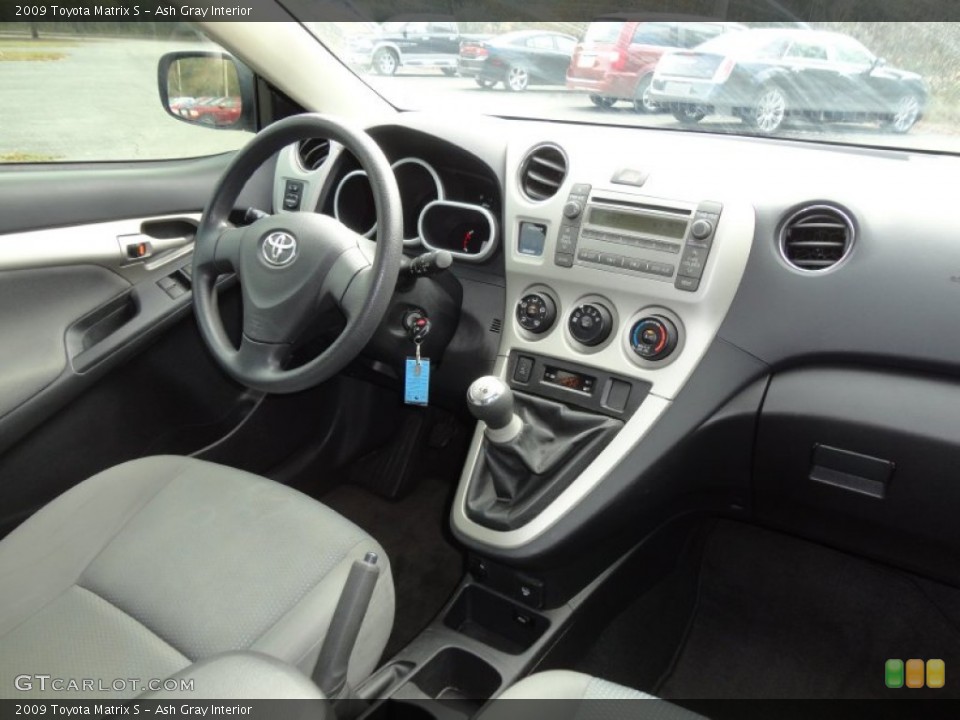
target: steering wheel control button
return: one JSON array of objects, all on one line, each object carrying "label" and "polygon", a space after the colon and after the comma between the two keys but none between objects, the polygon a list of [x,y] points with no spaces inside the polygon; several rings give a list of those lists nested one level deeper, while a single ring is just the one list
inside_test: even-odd
[{"label": "steering wheel control button", "polygon": [[679,338],[677,329],[673,322],[663,316],[652,316],[642,319],[635,323],[630,333],[630,345],[634,352],[642,359],[655,362],[665,359],[673,353],[677,346]]},{"label": "steering wheel control button", "polygon": [[588,303],[575,308],[570,317],[568,326],[571,336],[582,345],[589,347],[594,347],[603,343],[611,334],[613,323],[612,314],[606,307],[598,303]]},{"label": "steering wheel control button", "polygon": [[283,201],[283,206],[285,210],[291,211],[295,211],[300,209],[304,186],[303,182],[297,181],[287,180],[285,184],[285,189]]},{"label": "steering wheel control button", "polygon": [[296,259],[298,248],[298,243],[295,237],[286,231],[275,231],[266,236],[262,243],[261,252],[263,259],[272,267],[283,267],[292,263]]},{"label": "steering wheel control button", "polygon": [[532,293],[523,297],[519,302],[516,309],[516,317],[519,324],[522,328],[534,334],[541,334],[546,332],[554,325],[556,318],[556,305],[550,296],[540,293]]}]

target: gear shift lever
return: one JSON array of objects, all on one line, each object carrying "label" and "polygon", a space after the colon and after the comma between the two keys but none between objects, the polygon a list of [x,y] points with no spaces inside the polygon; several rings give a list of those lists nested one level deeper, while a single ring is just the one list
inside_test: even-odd
[{"label": "gear shift lever", "polygon": [[520,433],[524,424],[514,411],[514,398],[512,390],[500,379],[494,376],[484,376],[472,382],[467,393],[467,398],[469,409],[476,419],[486,424],[485,435],[490,442],[498,445],[512,442]]}]

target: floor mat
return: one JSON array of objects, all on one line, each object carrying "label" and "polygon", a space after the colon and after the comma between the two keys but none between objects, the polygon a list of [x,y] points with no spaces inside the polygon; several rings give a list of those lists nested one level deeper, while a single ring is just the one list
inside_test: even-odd
[{"label": "floor mat", "polygon": [[[652,691],[672,661],[684,637],[695,602],[703,536],[699,533],[688,540],[687,546],[678,558],[676,567],[614,617],[583,653],[572,659],[571,669],[648,692]],[[633,583],[623,588],[624,593],[637,592]]]},{"label": "floor mat", "polygon": [[443,454],[429,450],[418,463],[418,481],[411,492],[400,500],[387,500],[357,485],[343,484],[321,496],[320,500],[364,529],[379,541],[390,558],[396,591],[396,615],[392,633],[383,657],[388,659],[410,642],[433,618],[453,592],[464,572],[463,553],[449,534],[449,509],[459,472],[453,473],[453,467],[462,467],[462,457],[458,464],[446,457],[451,452],[445,448]]},{"label": "floor mat", "polygon": [[[951,667],[960,672],[960,591],[808,542],[751,526],[724,521],[717,524],[706,544],[701,569],[698,601],[685,643],[669,674],[656,690],[662,697],[684,699],[725,698],[866,698],[917,697],[960,698],[960,682],[950,681]],[[883,670],[887,659],[944,659],[948,678],[943,689],[886,689]]]}]

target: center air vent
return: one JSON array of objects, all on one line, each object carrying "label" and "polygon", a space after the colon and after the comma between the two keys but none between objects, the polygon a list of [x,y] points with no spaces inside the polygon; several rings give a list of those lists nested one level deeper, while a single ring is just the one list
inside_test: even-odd
[{"label": "center air vent", "polygon": [[545,144],[533,148],[527,155],[521,165],[519,178],[521,190],[526,197],[536,202],[548,200],[558,192],[566,177],[567,171],[567,159],[563,152],[557,145]]},{"label": "center air vent", "polygon": [[783,227],[780,240],[782,254],[788,263],[801,270],[811,272],[824,271],[834,266],[846,257],[853,245],[855,232],[852,221],[846,214],[831,206],[812,206],[799,211],[789,218]]},{"label": "center air vent", "polygon": [[308,171],[314,171],[320,168],[328,157],[330,148],[330,144],[328,140],[320,138],[312,138],[300,142],[297,147],[298,156],[302,167]]}]

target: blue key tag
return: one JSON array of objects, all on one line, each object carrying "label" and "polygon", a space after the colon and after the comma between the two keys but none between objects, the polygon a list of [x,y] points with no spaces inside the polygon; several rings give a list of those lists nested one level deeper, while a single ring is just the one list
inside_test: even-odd
[{"label": "blue key tag", "polygon": [[430,359],[409,357],[406,360],[404,403],[408,404],[426,406],[429,400]]}]

